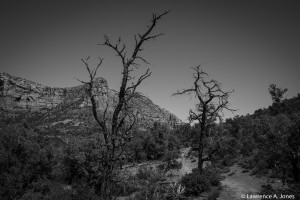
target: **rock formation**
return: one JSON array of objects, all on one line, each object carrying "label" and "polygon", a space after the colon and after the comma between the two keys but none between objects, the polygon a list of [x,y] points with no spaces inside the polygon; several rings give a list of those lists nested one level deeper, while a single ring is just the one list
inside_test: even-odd
[{"label": "rock formation", "polygon": [[[57,88],[49,87],[21,78],[13,76],[3,72],[0,72],[0,110],[6,117],[14,113],[13,117],[19,116],[15,113],[29,113],[32,122],[41,126],[56,127],[64,127],[65,131],[67,126],[72,127],[72,131],[77,130],[84,130],[82,129],[90,126],[94,122],[91,113],[90,103],[86,93],[86,88],[83,84],[75,87]],[[132,106],[137,116],[138,125],[142,128],[149,126],[156,121],[169,124],[171,127],[182,122],[175,115],[162,108],[154,104],[151,100],[140,93],[136,93],[136,95],[133,99]],[[95,83],[97,92],[97,100],[99,103],[99,112],[104,111],[107,102],[109,106],[110,111],[117,97],[117,92],[109,88],[107,81],[102,78],[97,78]]]}]

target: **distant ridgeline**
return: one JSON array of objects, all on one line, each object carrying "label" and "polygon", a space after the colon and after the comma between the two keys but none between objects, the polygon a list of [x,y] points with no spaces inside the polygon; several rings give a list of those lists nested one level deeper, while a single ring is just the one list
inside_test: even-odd
[{"label": "distant ridgeline", "polygon": [[[80,85],[75,87],[57,88],[49,87],[1,72],[0,73],[0,110],[1,114],[0,121],[8,120],[18,122],[23,121],[25,116],[27,123],[37,126],[50,128],[57,133],[68,133],[82,131],[89,131],[95,123],[92,114],[90,101],[86,94],[86,86]],[[133,112],[137,118],[137,125],[142,129],[150,126],[156,121],[168,124],[171,128],[183,122],[180,119],[168,111],[154,104],[151,100],[140,93],[136,93],[135,97],[132,100],[131,105]],[[108,103],[108,114],[112,114],[112,108],[118,96],[116,91],[109,88],[106,80],[98,77],[95,81],[95,89],[97,93],[97,98],[99,112],[103,111]]]}]

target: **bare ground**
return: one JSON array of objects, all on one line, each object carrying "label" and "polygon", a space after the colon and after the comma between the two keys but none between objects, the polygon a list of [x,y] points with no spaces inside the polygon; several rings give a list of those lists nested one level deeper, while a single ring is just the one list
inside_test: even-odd
[{"label": "bare ground", "polygon": [[[229,173],[223,174],[225,177],[225,179],[221,181],[222,185],[222,190],[218,199],[219,200],[236,200],[245,199],[245,195],[256,194],[258,194],[260,190],[262,185],[265,184],[269,183],[270,185],[270,180],[266,178],[261,178],[251,175],[250,172],[243,172],[242,168],[236,164],[232,166],[231,165]],[[282,187],[282,183],[278,180],[273,180],[272,186],[276,188]]]},{"label": "bare ground", "polygon": [[[237,164],[230,167],[230,171],[228,173],[222,174],[226,178],[221,181],[222,187],[222,191],[221,189],[220,196],[216,199],[221,200],[240,200],[246,198],[242,198],[242,195],[258,194],[263,184],[271,184],[274,188],[278,188],[283,187],[281,182],[277,180],[270,180],[270,179],[253,176],[250,172],[247,172]],[[192,169],[197,168],[197,158],[193,157],[186,157],[186,156],[190,148],[181,149],[181,156],[178,160],[182,162],[182,168],[179,170],[170,170],[167,175],[167,182],[178,181],[184,175],[192,172]],[[157,165],[163,163],[160,161],[156,162],[152,162],[140,164],[132,167],[128,167],[127,169],[131,174],[135,174],[140,166],[146,165],[154,167]],[[206,199],[207,195],[206,193],[198,197],[192,198],[195,200],[199,200]]]}]

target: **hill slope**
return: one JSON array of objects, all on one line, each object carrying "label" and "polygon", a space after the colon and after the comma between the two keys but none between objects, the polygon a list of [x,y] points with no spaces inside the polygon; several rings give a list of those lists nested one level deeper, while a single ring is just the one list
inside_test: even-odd
[{"label": "hill slope", "polygon": [[[61,134],[83,132],[89,131],[94,128],[94,120],[91,114],[91,105],[85,91],[85,85],[80,85],[75,87],[55,88],[46,86],[21,78],[13,76],[0,71],[0,103],[1,121],[10,120],[17,122],[24,120],[24,116],[31,125],[50,129],[57,134]],[[146,128],[156,121],[169,124],[171,126],[181,123],[181,120],[173,114],[153,103],[151,100],[140,93],[136,93],[132,103],[133,109],[137,116],[139,128]],[[99,112],[103,111],[107,101],[110,106],[108,111],[112,111],[112,106],[115,99],[117,99],[117,92],[109,88],[106,80],[102,78],[96,78],[97,93],[97,97]]]}]

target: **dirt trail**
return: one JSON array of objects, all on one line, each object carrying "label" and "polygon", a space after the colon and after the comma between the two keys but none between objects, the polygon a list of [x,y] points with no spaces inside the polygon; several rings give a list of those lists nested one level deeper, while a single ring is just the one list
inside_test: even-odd
[{"label": "dirt trail", "polygon": [[184,176],[185,174],[193,172],[192,171],[192,169],[197,168],[197,163],[195,159],[195,162],[192,162],[193,157],[188,158],[187,156],[190,150],[190,148],[184,148],[182,149],[181,150],[181,155],[179,159],[178,159],[182,164],[182,166],[180,170],[179,171],[180,177]]},{"label": "dirt trail", "polygon": [[[266,178],[260,178],[250,175],[250,172],[244,172],[243,174],[243,169],[236,164],[230,167],[230,172],[223,174],[226,178],[225,179],[221,181],[223,188],[219,197],[218,200],[234,200],[247,199],[245,195],[257,194],[260,190],[262,185],[267,183],[268,182]],[[282,183],[278,183],[276,184],[280,184]]]},{"label": "dirt trail", "polygon": [[[223,174],[225,177],[225,179],[221,181],[222,185],[222,189],[218,200],[239,200],[243,199],[244,200],[248,198],[242,198],[242,195],[252,195],[257,194],[260,190],[263,184],[271,183],[265,178],[259,178],[250,174],[250,172],[242,172],[245,170],[236,164],[232,166],[231,165],[229,173]],[[182,168],[179,170],[170,170],[167,176],[168,176],[167,180],[172,182],[173,181],[177,181],[183,176],[188,173],[192,173],[192,169],[197,168],[197,158],[186,157],[190,149],[189,148],[181,149],[181,155],[178,161],[182,162]],[[140,164],[134,167],[129,167],[127,170],[134,174],[136,173],[139,166],[146,165],[154,167],[162,162],[161,161],[156,163],[146,163]],[[281,187],[283,184],[272,181],[274,183],[270,185],[277,187]],[[195,199],[206,199],[202,197],[199,197]]]},{"label": "dirt trail", "polygon": [[[263,178],[258,178],[254,176],[250,175],[250,172],[244,172],[243,174],[243,169],[236,164],[232,166],[231,165],[229,173],[223,174],[226,178],[221,181],[223,188],[218,199],[219,200],[236,200],[245,199],[247,198],[242,198],[242,195],[258,194],[263,184],[266,184],[267,180]],[[191,149],[187,148],[181,150],[181,157],[182,167],[177,174],[180,178],[187,173],[191,173],[192,169],[197,167],[197,162],[191,162],[191,158],[186,158],[187,153]],[[195,199],[206,199],[199,197]]]}]

